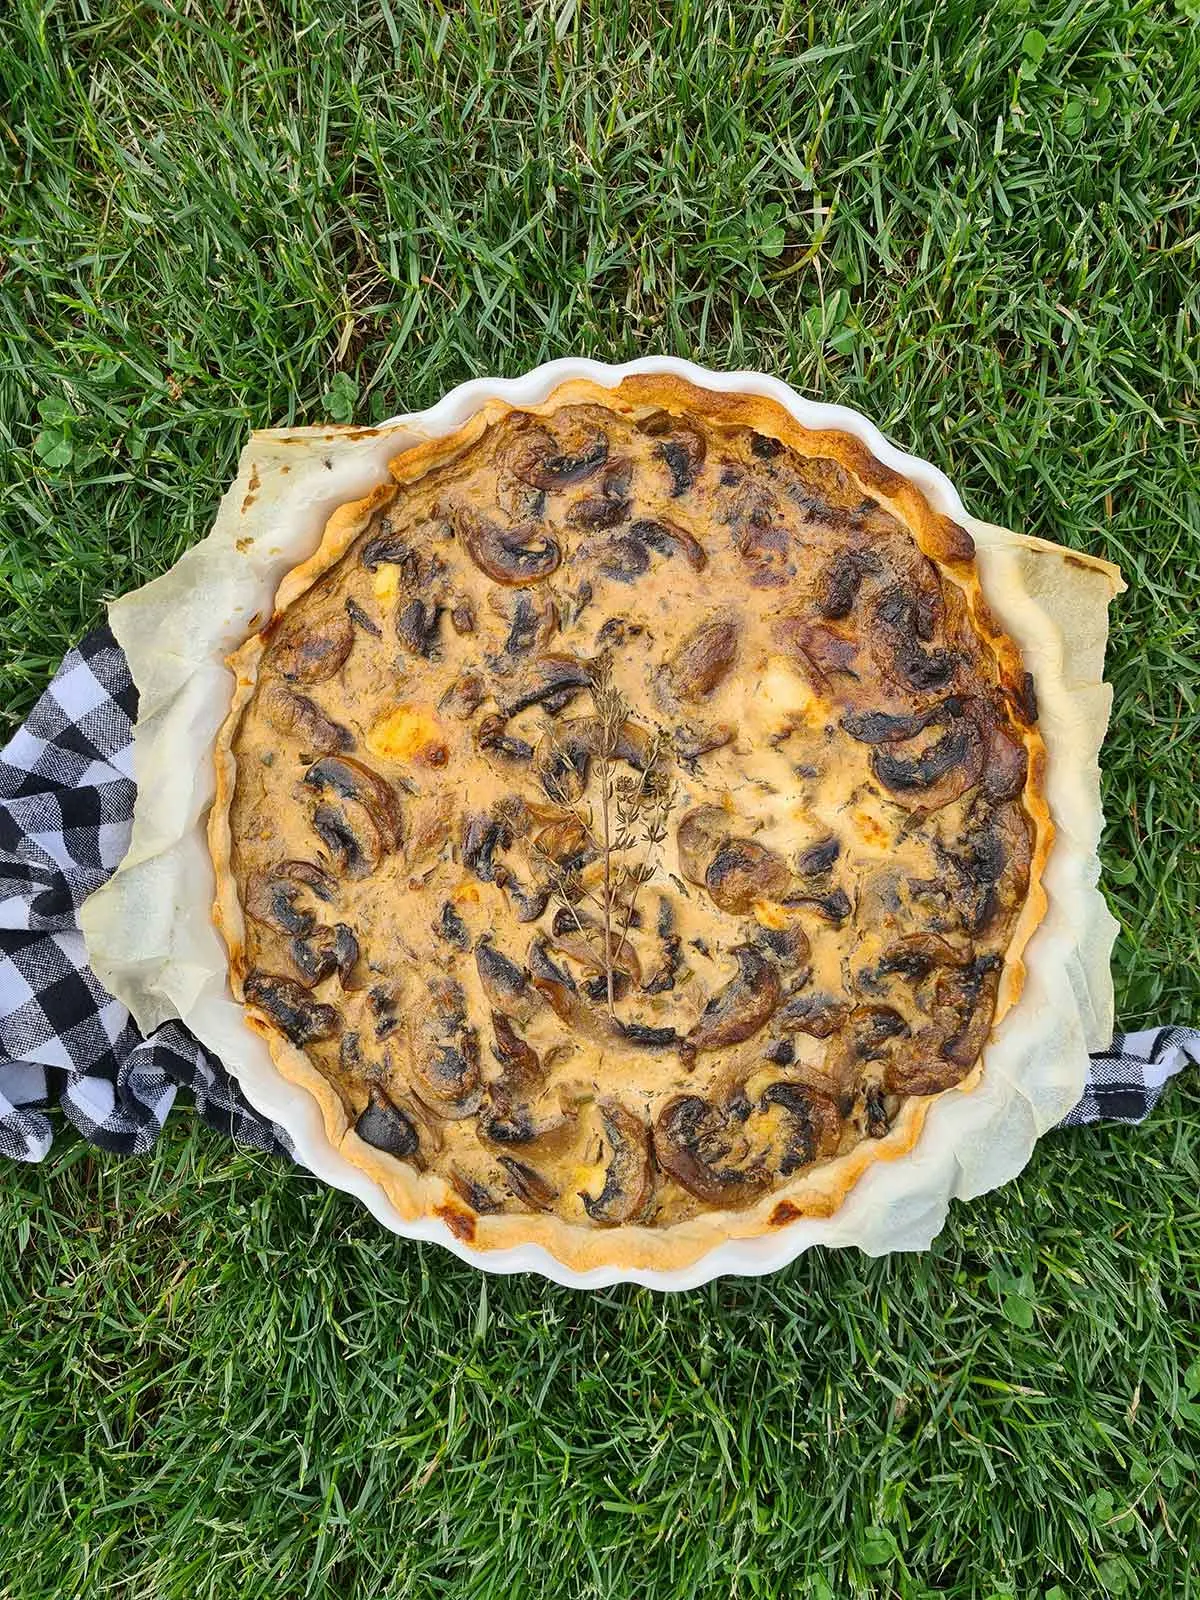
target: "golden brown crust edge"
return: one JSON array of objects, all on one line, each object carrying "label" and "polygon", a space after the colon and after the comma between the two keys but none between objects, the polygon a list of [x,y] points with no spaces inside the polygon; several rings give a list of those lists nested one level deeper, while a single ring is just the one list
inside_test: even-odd
[{"label": "golden brown crust edge", "polygon": [[[1003,681],[1018,683],[1025,669],[1019,651],[1001,628],[983,596],[969,533],[932,507],[917,485],[877,460],[857,437],[843,432],[805,429],[780,403],[763,396],[703,389],[671,374],[630,376],[610,390],[589,380],[571,380],[555,388],[542,404],[513,407],[500,399],[489,400],[459,431],[406,449],[389,463],[394,481],[335,511],[314,554],[285,575],[277,592],[272,620],[226,660],[236,679],[234,698],[215,745],[216,790],[207,833],[218,886],[212,916],[228,950],[233,994],[241,1002],[246,965],[243,917],[232,868],[230,814],[237,771],[231,745],[243,711],[254,691],[261,654],[279,615],[339,560],[378,509],[395,497],[395,485],[413,481],[467,448],[497,419],[515,408],[539,415],[573,403],[597,403],[621,414],[656,408],[697,413],[715,424],[752,427],[805,455],[834,459],[909,527],[919,546],[963,592],[974,626],[993,651]],[[884,1139],[862,1141],[851,1150],[780,1187],[750,1208],[707,1213],[663,1229],[634,1226],[586,1228],[546,1214],[477,1215],[469,1211],[441,1178],[421,1173],[368,1145],[354,1134],[338,1092],[256,1008],[245,1007],[247,1027],[263,1038],[281,1075],[316,1098],[329,1139],[345,1158],[377,1182],[405,1221],[438,1216],[462,1243],[489,1251],[536,1243],[573,1272],[600,1269],[668,1271],[688,1267],[726,1239],[748,1239],[775,1232],[798,1220],[832,1217],[865,1171],[879,1161],[893,1161],[914,1149],[936,1095],[907,1098]],[[1024,979],[1023,951],[1045,915],[1047,900],[1041,880],[1055,834],[1045,794],[1046,747],[1036,727],[1020,726],[1030,757],[1023,803],[1035,830],[1028,892],[1007,950],[993,1027],[1018,1002]],[[982,1058],[954,1090],[969,1093],[982,1077]]]}]

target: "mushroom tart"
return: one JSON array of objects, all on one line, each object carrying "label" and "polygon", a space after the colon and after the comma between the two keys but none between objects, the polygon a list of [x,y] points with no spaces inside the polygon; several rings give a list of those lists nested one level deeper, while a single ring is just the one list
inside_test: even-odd
[{"label": "mushroom tart", "polygon": [[405,1216],[440,1215],[460,1238],[488,1248],[537,1241],[571,1264],[678,1264],[714,1242],[833,1212],[868,1165],[911,1149],[933,1096],[974,1083],[991,1029],[1020,994],[1023,948],[1046,906],[1039,880],[1051,839],[1034,683],[982,598],[970,536],[848,434],[809,431],[763,397],[703,391],[670,376],[637,376],[611,390],[574,381],[527,410],[492,401],[460,431],[397,456],[388,483],[333,515],[317,553],[283,580],[272,619],[231,658],[238,686],[221,738],[210,836],[233,990],[286,1076],[314,1092],[341,1151],[379,1180]]}]

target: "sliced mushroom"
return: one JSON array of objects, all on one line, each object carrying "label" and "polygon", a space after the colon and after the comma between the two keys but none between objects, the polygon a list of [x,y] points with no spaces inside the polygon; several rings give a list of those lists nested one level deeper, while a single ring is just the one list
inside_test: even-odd
[{"label": "sliced mushroom", "polygon": [[279,733],[302,740],[306,751],[314,756],[349,751],[355,747],[354,737],[347,728],[331,719],[311,698],[279,684],[272,684],[265,688],[261,697],[261,707],[266,720]]},{"label": "sliced mushroom", "polygon": [[370,635],[378,639],[382,639],[382,630],[358,602],[351,597],[346,597],[345,608],[352,622]]},{"label": "sliced mushroom", "polygon": [[672,497],[678,498],[692,487],[706,458],[707,442],[705,434],[686,418],[674,416],[664,411],[657,411],[638,422],[639,431],[659,440],[655,453],[666,465],[670,476]]},{"label": "sliced mushroom", "polygon": [[653,1146],[658,1165],[688,1192],[713,1208],[732,1208],[747,1205],[770,1186],[771,1175],[764,1165],[749,1167],[738,1164],[747,1161],[750,1151],[739,1119],[727,1109],[723,1110],[697,1095],[681,1094],[669,1100],[660,1111],[653,1128]]},{"label": "sliced mushroom", "polygon": [[667,669],[671,687],[676,697],[683,701],[696,702],[710,695],[729,673],[737,658],[740,630],[738,622],[731,618],[719,618],[704,623],[689,633],[674,652]]},{"label": "sliced mushroom", "polygon": [[666,518],[638,519],[630,528],[630,536],[645,546],[667,557],[681,555],[694,572],[703,570],[707,563],[707,555],[702,545],[690,532]]},{"label": "sliced mushroom", "polygon": [[666,895],[660,895],[656,929],[663,957],[658,967],[643,984],[643,991],[649,995],[673,990],[682,961],[682,942],[676,930],[674,909],[671,901]]},{"label": "sliced mushroom", "polygon": [[910,688],[930,692],[947,686],[955,674],[960,659],[957,654],[944,648],[926,645],[933,633],[941,600],[897,584],[885,590],[873,607],[872,644],[886,672],[893,664]]},{"label": "sliced mushroom", "polygon": [[421,1147],[421,1140],[410,1119],[380,1090],[371,1090],[371,1100],[354,1126],[354,1131],[363,1142],[404,1162],[413,1158]]},{"label": "sliced mushroom", "polygon": [[503,1155],[499,1159],[506,1172],[510,1189],[516,1198],[533,1210],[542,1211],[551,1211],[558,1198],[558,1191],[535,1169],[511,1156]]},{"label": "sliced mushroom", "polygon": [[501,1198],[493,1194],[483,1182],[456,1169],[451,1169],[448,1175],[448,1182],[458,1197],[476,1212],[483,1215],[493,1214],[502,1210],[504,1202]]},{"label": "sliced mushroom", "polygon": [[831,870],[840,855],[841,847],[840,841],[834,836],[830,837],[806,848],[796,857],[795,868],[797,875],[804,877],[815,877],[820,876]]},{"label": "sliced mushroom", "polygon": [[436,659],[440,654],[439,626],[444,607],[419,598],[413,598],[402,607],[398,615],[396,624],[398,637],[411,653],[427,660]]},{"label": "sliced mushroom", "polygon": [[787,972],[789,981],[794,989],[806,981],[809,975],[810,941],[802,928],[794,923],[781,929],[763,928],[758,937],[760,942],[775,958],[778,964]]},{"label": "sliced mushroom", "polygon": [[341,668],[353,647],[355,636],[354,625],[345,612],[332,614],[315,622],[299,621],[286,626],[267,652],[266,662],[290,682],[313,684],[329,679]]},{"label": "sliced mushroom", "polygon": [[779,1141],[773,1141],[774,1168],[781,1177],[789,1177],[793,1172],[835,1152],[840,1136],[842,1122],[833,1099],[794,1083],[780,1082],[767,1087],[761,1098],[759,1109],[765,1116],[773,1106],[782,1114],[784,1124]]},{"label": "sliced mushroom", "polygon": [[722,845],[731,836],[731,819],[729,813],[719,806],[701,806],[687,813],[678,824],[676,840],[680,872],[687,881],[697,885],[703,885],[709,865]]},{"label": "sliced mushroom", "polygon": [[497,882],[497,865],[494,859],[495,852],[511,844],[511,837],[505,827],[490,816],[468,813],[463,819],[461,846],[461,859],[464,866],[483,882]]},{"label": "sliced mushroom", "polygon": [[289,946],[289,956],[304,986],[311,989],[336,973],[345,986],[359,957],[359,946],[353,930],[346,923],[338,923],[330,927],[322,926],[306,936],[293,938]]},{"label": "sliced mushroom", "polygon": [[492,1053],[502,1070],[501,1081],[507,1094],[525,1099],[542,1086],[544,1076],[540,1057],[530,1044],[517,1032],[508,1016],[502,1011],[493,1008],[490,1014],[493,1031]]},{"label": "sliced mushroom", "polygon": [[489,603],[510,627],[503,649],[506,656],[515,657],[526,655],[536,647],[544,648],[558,627],[557,610],[552,596],[544,595],[538,600],[531,589],[519,589],[511,593],[502,590],[489,595]]},{"label": "sliced mushroom", "polygon": [[265,1013],[295,1045],[301,1046],[330,1038],[337,1034],[341,1025],[339,1015],[333,1007],[316,1001],[299,983],[287,977],[255,970],[246,977],[244,984],[244,998]]},{"label": "sliced mushroom", "polygon": [[455,633],[461,636],[473,634],[476,630],[477,621],[473,603],[468,596],[462,595],[455,598],[451,606],[451,623]]},{"label": "sliced mushroom", "polygon": [[890,1040],[907,1035],[910,1031],[909,1026],[902,1015],[891,1007],[880,1005],[860,1005],[854,1007],[849,1015],[855,1055],[862,1060],[876,1060],[886,1053],[884,1047]]},{"label": "sliced mushroom", "polygon": [[[604,725],[598,716],[572,719],[556,729],[540,762],[542,786],[549,799],[557,805],[570,804],[577,800],[586,788],[592,761],[606,737]],[[626,721],[617,732],[616,740],[611,749],[611,758],[629,765],[638,773],[646,770],[651,742],[650,732],[631,721]]]},{"label": "sliced mushroom", "polygon": [[718,1050],[750,1038],[761,1029],[775,1012],[781,996],[781,987],[776,967],[753,945],[744,944],[733,948],[730,953],[737,962],[738,974],[711,998],[686,1038],[688,1054]]},{"label": "sliced mushroom", "polygon": [[580,1190],[585,1209],[594,1222],[610,1225],[622,1225],[643,1220],[654,1198],[654,1166],[649,1129],[643,1120],[615,1099],[607,1098],[598,1103],[605,1137],[610,1153],[602,1189],[596,1197]]},{"label": "sliced mushroom", "polygon": [[991,730],[982,768],[981,792],[988,801],[997,802],[1015,799],[1024,790],[1028,773],[1028,752],[1025,746],[1000,727],[995,725]]},{"label": "sliced mushroom", "polygon": [[630,532],[606,541],[599,549],[589,551],[596,559],[600,572],[607,577],[623,583],[632,583],[650,569],[650,555],[645,541]]},{"label": "sliced mushroom", "polygon": [[721,845],[707,867],[704,881],[710,897],[721,910],[738,915],[748,913],[757,901],[781,899],[792,883],[791,874],[784,861],[773,851],[749,839],[729,838]]},{"label": "sliced mushroom", "polygon": [[792,890],[783,897],[783,903],[789,907],[805,907],[815,912],[825,920],[835,925],[842,923],[851,912],[852,906],[848,896],[844,889],[837,887],[826,894],[815,894]]},{"label": "sliced mushroom", "polygon": [[880,975],[898,975],[908,979],[921,980],[936,967],[963,967],[971,959],[969,950],[965,951],[952,945],[944,938],[929,932],[916,932],[903,936],[889,945],[876,965],[875,970]]},{"label": "sliced mushroom", "polygon": [[399,798],[393,788],[380,775],[356,760],[343,756],[329,756],[321,759],[307,770],[304,783],[319,794],[332,793],[342,800],[356,803],[368,814],[378,830],[387,850],[399,849],[403,839],[403,818]]},{"label": "sliced mushroom", "polygon": [[529,524],[506,529],[469,507],[461,506],[455,512],[456,530],[475,565],[496,582],[510,586],[522,586],[549,577],[561,563],[561,547],[546,531]]},{"label": "sliced mushroom", "polygon": [[873,551],[847,549],[838,552],[823,570],[818,580],[815,600],[818,613],[827,620],[839,620],[847,616],[853,607],[864,577],[880,571],[880,561]]},{"label": "sliced mushroom", "polygon": [[373,1147],[402,1160],[410,1160],[417,1156],[420,1144],[418,1132],[412,1121],[380,1089],[371,1089],[370,1101],[355,1124],[355,1131],[359,1138]]},{"label": "sliced mushroom", "polygon": [[312,913],[297,906],[296,901],[302,888],[306,888],[323,901],[331,900],[337,888],[336,880],[316,866],[303,861],[287,861],[272,869],[252,872],[247,881],[244,899],[244,908],[247,915],[284,933],[302,937],[310,933],[316,921]]},{"label": "sliced mushroom", "polygon": [[608,437],[596,414],[583,407],[562,409],[553,420],[553,428],[521,418],[514,426],[515,439],[505,449],[504,458],[509,470],[520,480],[546,492],[555,492],[581,482],[598,471],[608,459]]},{"label": "sliced mushroom", "polygon": [[489,695],[489,687],[481,674],[468,672],[459,676],[450,686],[438,702],[438,710],[463,722],[471,717]]},{"label": "sliced mushroom", "polygon": [[838,631],[834,626],[813,622],[797,617],[783,617],[774,626],[775,639],[791,659],[819,689],[829,692],[844,679],[857,680],[859,676],[858,643],[854,637]]},{"label": "sliced mushroom", "polygon": [[448,1120],[462,1120],[477,1113],[482,1098],[477,1041],[474,1030],[464,1030],[458,1043],[433,1045],[419,1054],[413,1065],[412,1089],[417,1098],[432,1111]]},{"label": "sliced mushroom", "polygon": [[441,915],[433,925],[434,931],[437,936],[457,949],[465,951],[469,945],[469,935],[467,927],[461,916],[452,903],[448,900],[443,903]]},{"label": "sliced mushroom", "polygon": [[512,690],[499,698],[501,715],[509,719],[532,705],[539,704],[555,715],[591,683],[591,670],[587,664],[573,656],[565,654],[545,654],[529,664]]},{"label": "sliced mushroom", "polygon": [[507,762],[527,763],[533,759],[534,748],[529,742],[507,732],[507,723],[502,715],[494,715],[483,718],[476,730],[476,742],[480,750],[494,755]]},{"label": "sliced mushroom", "polygon": [[475,953],[476,967],[484,992],[492,1006],[502,1010],[511,1010],[514,1004],[529,996],[529,974],[494,946],[490,936],[483,936],[476,945]]},{"label": "sliced mushroom", "polygon": [[389,518],[385,517],[379,524],[379,531],[364,542],[360,552],[360,561],[365,570],[374,573],[381,564],[399,565],[406,583],[412,585],[418,584],[421,576],[419,559],[407,535],[396,528]]},{"label": "sliced mushroom", "polygon": [[339,805],[321,804],[314,809],[312,827],[323,844],[338,875],[353,880],[360,880],[376,871],[387,853],[387,844],[370,813],[350,800]]},{"label": "sliced mushroom", "polygon": [[941,1057],[965,1069],[971,1067],[978,1058],[989,1035],[995,1010],[1003,958],[994,953],[977,958],[970,967],[944,976],[938,983],[934,1022],[941,1022],[948,1012],[953,1018],[953,1030],[940,1050]]},{"label": "sliced mushroom", "polygon": [[618,459],[607,462],[596,491],[583,496],[570,507],[566,516],[567,523],[572,527],[595,530],[612,528],[627,518],[630,507],[629,492],[633,466],[628,460]]},{"label": "sliced mushroom", "polygon": [[849,1017],[850,1007],[845,1003],[823,994],[806,994],[793,992],[788,995],[776,1014],[776,1024],[789,1032],[799,1032],[820,1039],[828,1038],[841,1029]]},{"label": "sliced mushroom", "polygon": [[944,726],[946,731],[934,742],[910,756],[896,754],[893,743],[873,747],[869,763],[875,776],[901,805],[931,812],[953,802],[980,780],[986,752],[980,709],[974,702],[951,696],[929,716],[924,728]]}]

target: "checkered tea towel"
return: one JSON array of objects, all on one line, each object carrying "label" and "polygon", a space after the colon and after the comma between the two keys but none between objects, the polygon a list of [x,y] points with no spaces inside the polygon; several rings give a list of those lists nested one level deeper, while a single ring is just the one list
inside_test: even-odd
[{"label": "checkered tea towel", "polygon": [[[192,1091],[200,1115],[238,1140],[259,1150],[292,1153],[286,1133],[251,1108],[222,1066],[180,1023],[168,1023],[143,1040],[124,1006],[105,991],[89,968],[76,916],[85,897],[113,873],[128,846],[136,790],[132,774],[132,729],[138,698],[124,657],[108,629],[101,627],[68,654],[50,686],[0,758],[0,1155],[39,1161],[50,1148],[54,1130],[46,1111],[56,1100],[71,1123],[94,1145],[120,1153],[144,1153],[153,1145],[182,1085]],[[1200,1031],[1163,1027],[1116,1037],[1110,1051],[1093,1057],[1083,1099],[1064,1121],[1069,1125],[1105,1119],[1138,1122],[1154,1108],[1168,1079],[1189,1060],[1200,1061]]]}]

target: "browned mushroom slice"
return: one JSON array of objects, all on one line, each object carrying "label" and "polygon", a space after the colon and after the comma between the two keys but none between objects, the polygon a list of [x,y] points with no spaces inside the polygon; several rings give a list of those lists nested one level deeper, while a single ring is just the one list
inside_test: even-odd
[{"label": "browned mushroom slice", "polygon": [[420,1144],[418,1131],[413,1121],[378,1088],[372,1088],[369,1103],[355,1123],[355,1133],[366,1143],[398,1159],[411,1161],[418,1155]]},{"label": "browned mushroom slice", "polygon": [[465,992],[455,979],[439,977],[430,980],[427,986],[428,1004],[413,1024],[412,1092],[426,1107],[449,1120],[461,1120],[477,1112],[482,1096],[478,1034],[467,1022]]},{"label": "browned mushroom slice", "polygon": [[839,620],[847,616],[853,607],[864,577],[880,571],[881,563],[873,551],[847,549],[838,552],[822,571],[818,579],[815,600],[818,613],[827,620]]},{"label": "browned mushroom slice", "polygon": [[598,548],[589,548],[587,553],[595,558],[601,574],[622,583],[632,583],[647,572],[650,566],[649,551],[644,541],[631,531],[610,539]]},{"label": "browned mushroom slice", "polygon": [[452,903],[448,900],[443,903],[439,918],[432,926],[436,936],[458,949],[465,951],[469,946],[469,934],[466,924]]},{"label": "browned mushroom slice", "polygon": [[729,673],[737,658],[740,629],[736,619],[718,618],[704,623],[689,633],[674,652],[667,669],[672,690],[680,700],[696,702],[710,695]]},{"label": "browned mushroom slice", "polygon": [[265,1013],[294,1044],[301,1046],[330,1038],[337,1034],[341,1025],[339,1015],[332,1006],[318,1002],[296,981],[276,974],[255,970],[246,977],[244,985],[245,1000]]},{"label": "browned mushroom slice", "polygon": [[643,545],[662,555],[670,557],[681,555],[694,572],[703,570],[707,563],[707,555],[703,547],[692,533],[666,518],[640,519],[631,525],[629,534]]},{"label": "browned mushroom slice", "polygon": [[456,597],[451,607],[451,623],[455,632],[460,635],[469,635],[475,633],[477,620],[473,604],[470,598],[464,595]]},{"label": "browned mushroom slice", "polygon": [[411,653],[427,660],[434,660],[440,655],[439,626],[444,607],[420,598],[413,598],[402,607],[398,615],[396,624],[398,637]]},{"label": "browned mushroom slice", "polygon": [[672,741],[675,752],[681,761],[693,763],[703,756],[728,745],[736,738],[737,729],[731,722],[717,722],[709,724],[682,724],[676,728]]},{"label": "browned mushroom slice", "polygon": [[303,741],[305,750],[313,756],[351,751],[355,745],[354,737],[347,728],[331,719],[312,699],[282,685],[275,684],[266,686],[261,697],[262,711],[269,724],[278,732]]},{"label": "browned mushroom slice", "polygon": [[837,887],[824,895],[791,890],[783,898],[783,903],[789,907],[804,907],[811,910],[833,925],[840,925],[849,915],[853,907],[844,889]]},{"label": "browned mushroom slice", "polygon": [[493,715],[483,719],[476,728],[475,736],[478,749],[496,756],[506,762],[527,763],[533,760],[534,748],[529,742],[507,732],[507,723],[502,715]]},{"label": "browned mushroom slice", "polygon": [[598,852],[582,822],[572,815],[542,827],[533,838],[533,848],[536,855],[566,871],[577,871],[590,861],[597,858]]},{"label": "browned mushroom slice", "polygon": [[608,459],[608,438],[598,414],[585,407],[563,408],[548,424],[537,422],[518,416],[509,425],[513,437],[503,448],[502,462],[514,476],[541,491],[556,492],[581,482],[599,471]]},{"label": "browned mushroom slice", "polygon": [[[570,804],[580,797],[586,787],[592,761],[605,737],[604,727],[599,717],[574,718],[554,730],[554,737],[546,741],[546,748],[540,763],[542,786],[549,799],[557,805]],[[626,721],[618,731],[611,753],[613,760],[623,762],[638,772],[646,770],[652,735],[633,721]]]},{"label": "browned mushroom slice", "polygon": [[894,666],[909,686],[920,691],[930,691],[949,686],[961,659],[957,653],[931,644],[937,620],[938,603],[899,584],[886,589],[873,606],[871,637],[876,656],[886,672]]},{"label": "browned mushroom slice", "polygon": [[749,839],[731,838],[720,846],[705,872],[705,884],[711,898],[719,908],[732,914],[740,915],[750,911],[757,901],[781,899],[791,885],[792,876],[784,861],[773,851]]},{"label": "browned mushroom slice", "polygon": [[369,812],[351,800],[338,805],[320,804],[315,808],[311,825],[328,852],[332,865],[340,877],[356,880],[369,876],[376,871],[387,853],[387,844]]},{"label": "browned mushroom slice", "polygon": [[558,713],[592,681],[589,666],[573,656],[565,654],[547,654],[538,658],[523,669],[512,690],[498,697],[502,716],[509,718],[538,703],[551,713]]},{"label": "browned mushroom slice", "polygon": [[544,579],[556,570],[561,561],[561,547],[546,531],[530,524],[506,529],[469,507],[459,506],[455,513],[456,530],[472,560],[489,577],[501,584],[517,587]]},{"label": "browned mushroom slice", "polygon": [[737,962],[738,974],[711,998],[701,1015],[686,1037],[686,1046],[689,1054],[717,1050],[749,1039],[767,1023],[779,1004],[781,989],[778,973],[774,965],[753,945],[743,944],[733,948],[730,953]]},{"label": "browned mushroom slice", "polygon": [[498,870],[494,857],[496,850],[506,848],[511,842],[511,837],[504,825],[490,816],[468,813],[463,819],[461,846],[461,857],[463,865],[483,882],[496,882]]},{"label": "browned mushroom slice", "polygon": [[[603,929],[597,928],[594,932],[570,931],[552,937],[547,947],[591,974],[607,975],[610,965],[614,973],[622,973],[632,983],[640,985],[642,977],[641,964],[632,943],[615,929],[605,935]],[[609,954],[607,965],[604,950],[606,942]]]},{"label": "browned mushroom slice", "polygon": [[504,1201],[493,1193],[481,1180],[454,1168],[448,1173],[448,1182],[459,1198],[476,1212],[483,1215],[493,1214],[503,1209]]},{"label": "browned mushroom slice", "polygon": [[[986,751],[985,739],[981,724],[984,714],[978,703],[952,696],[930,714],[924,732],[944,726],[945,731],[933,741],[913,750],[916,740],[906,740],[874,746],[869,763],[874,774],[900,805],[932,812],[953,802],[980,780]],[[910,755],[896,753],[901,743],[914,751]]]},{"label": "browned mushroom slice", "polygon": [[653,1149],[659,1166],[688,1192],[707,1205],[716,1208],[733,1208],[747,1205],[771,1185],[772,1175],[765,1165],[742,1166],[751,1153],[740,1120],[727,1109],[723,1110],[697,1095],[681,1094],[669,1100],[659,1113],[653,1128]]},{"label": "browned mushroom slice", "polygon": [[535,1169],[513,1157],[502,1154],[499,1159],[506,1172],[510,1189],[517,1199],[534,1211],[552,1211],[558,1198],[558,1191]]},{"label": "browned mushroom slice", "polygon": [[382,639],[382,630],[358,602],[351,597],[346,597],[345,608],[350,619],[361,629],[377,639]]},{"label": "browned mushroom slice", "polygon": [[310,684],[328,680],[341,668],[353,647],[355,636],[354,624],[343,611],[309,623],[303,620],[284,628],[267,652],[266,663],[289,681]]},{"label": "browned mushroom slice", "polygon": [[629,492],[633,466],[628,460],[618,459],[607,463],[596,490],[578,499],[568,510],[566,520],[569,526],[586,529],[608,529],[627,519],[630,507]]},{"label": "browned mushroom slice", "polygon": [[615,1099],[606,1098],[598,1103],[604,1134],[610,1153],[602,1189],[596,1197],[580,1190],[585,1209],[594,1222],[610,1225],[621,1225],[643,1220],[654,1198],[654,1166],[649,1129],[645,1122]]},{"label": "browned mushroom slice", "polygon": [[804,877],[815,877],[820,876],[831,870],[840,855],[841,847],[840,841],[834,835],[805,848],[796,858],[795,869],[797,875]]},{"label": "browned mushroom slice", "polygon": [[399,798],[393,788],[379,774],[352,758],[340,756],[328,756],[315,763],[305,774],[304,783],[320,794],[332,793],[340,799],[357,804],[370,816],[384,842],[386,850],[398,849],[402,843],[403,821]]},{"label": "browned mushroom slice", "polygon": [[796,1171],[835,1151],[839,1141],[842,1120],[832,1099],[794,1083],[778,1082],[764,1091],[759,1104],[759,1114],[769,1121],[771,1110],[775,1111],[782,1124],[771,1143],[773,1169],[782,1177],[789,1177]]},{"label": "browned mushroom slice", "polygon": [[722,845],[731,836],[731,816],[720,806],[701,806],[687,813],[681,820],[677,828],[676,839],[680,872],[685,879],[694,884],[703,885],[709,865]]},{"label": "browned mushroom slice", "polygon": [[667,467],[670,477],[672,497],[678,498],[692,487],[706,458],[708,443],[703,432],[689,420],[659,410],[638,422],[639,430],[659,440],[655,453]]},{"label": "browned mushroom slice", "polygon": [[776,1014],[776,1025],[790,1032],[800,1032],[819,1039],[828,1038],[845,1025],[850,1009],[848,1005],[827,995],[815,994],[790,993]]},{"label": "browned mushroom slice", "polygon": [[489,688],[481,674],[468,672],[459,676],[444,693],[438,703],[438,709],[455,718],[464,721],[471,717],[488,696]]},{"label": "browned mushroom slice", "polygon": [[934,1017],[935,1023],[945,1026],[948,1020],[951,1032],[939,1052],[944,1059],[964,1068],[972,1066],[980,1054],[990,1032],[996,1004],[1002,961],[998,954],[993,953],[978,958],[967,968],[945,974],[938,982]]},{"label": "browned mushroom slice", "polygon": [[859,676],[858,644],[856,639],[838,631],[832,626],[797,617],[783,617],[774,625],[775,638],[792,660],[818,688],[828,691],[844,679],[857,680]]},{"label": "browned mushroom slice", "polygon": [[302,888],[308,888],[319,900],[330,901],[337,889],[337,880],[309,862],[288,861],[268,870],[252,872],[248,878],[244,898],[244,909],[250,917],[291,935],[304,937],[312,930],[315,919],[312,913],[297,906],[296,901]]},{"label": "browned mushroom slice", "polygon": [[359,957],[359,946],[353,931],[346,923],[338,923],[331,927],[320,927],[305,937],[294,937],[289,946],[289,956],[304,986],[310,989],[337,973],[342,983],[346,984]]},{"label": "browned mushroom slice", "polygon": [[966,965],[971,958],[969,950],[958,948],[939,935],[928,932],[918,932],[905,935],[891,943],[876,964],[875,971],[881,975],[895,975],[914,980],[924,979],[935,967],[960,967]]},{"label": "browned mushroom slice", "polygon": [[1028,752],[1025,746],[999,726],[994,726],[991,731],[983,763],[981,790],[985,798],[994,803],[1014,799],[1024,790],[1028,772]]},{"label": "browned mushroom slice", "polygon": [[475,954],[476,967],[484,992],[492,1006],[502,1010],[511,1010],[514,1004],[529,997],[529,974],[494,946],[490,936],[483,936],[476,945]]},{"label": "browned mushroom slice", "polygon": [[779,929],[763,928],[758,936],[758,941],[774,956],[780,967],[786,970],[789,981],[793,989],[806,982],[809,976],[810,941],[802,928],[795,924]]},{"label": "browned mushroom slice", "polygon": [[910,1031],[909,1026],[902,1015],[893,1008],[882,1005],[858,1005],[850,1012],[850,1025],[855,1055],[862,1060],[875,1060],[884,1055],[889,1041],[907,1035]]},{"label": "browned mushroom slice", "polygon": [[507,1094],[519,1097],[526,1097],[542,1086],[543,1076],[541,1059],[531,1045],[517,1032],[508,1016],[500,1010],[493,1009],[490,1014],[493,1031],[492,1054],[502,1070],[501,1081]]}]

